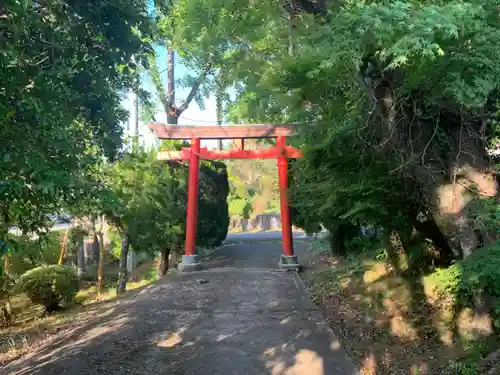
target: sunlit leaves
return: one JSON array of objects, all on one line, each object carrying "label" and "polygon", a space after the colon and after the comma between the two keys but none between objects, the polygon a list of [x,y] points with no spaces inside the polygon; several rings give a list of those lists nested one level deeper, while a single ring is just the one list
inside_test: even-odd
[{"label": "sunlit leaves", "polygon": [[105,173],[104,182],[112,200],[101,200],[101,210],[119,229],[128,233],[132,247],[139,252],[149,252],[153,254],[166,248],[175,250],[180,249],[184,236],[186,197],[187,192],[185,168],[169,168],[162,162],[156,160],[156,154],[139,151],[125,155],[124,159],[111,166]]},{"label": "sunlit leaves", "polygon": [[56,212],[62,208],[77,201],[86,194],[90,177],[97,172],[96,167],[103,157],[116,158],[121,148],[121,123],[128,114],[122,109],[120,92],[133,85],[135,74],[132,56],[139,60],[147,47],[139,37],[149,34],[149,21],[145,11],[147,3],[140,0],[126,0],[93,2],[83,1],[18,2],[11,0],[1,8],[5,15],[0,30],[0,122],[0,136],[3,145],[1,157],[4,161],[0,169],[0,181],[6,182],[0,192],[0,209],[2,213],[1,231],[9,224],[18,224],[23,229],[36,229],[43,224],[44,214]]}]

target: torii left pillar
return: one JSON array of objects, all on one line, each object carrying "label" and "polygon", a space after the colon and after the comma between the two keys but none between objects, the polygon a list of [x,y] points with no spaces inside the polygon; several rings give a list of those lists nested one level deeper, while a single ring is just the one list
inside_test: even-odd
[{"label": "torii left pillar", "polygon": [[200,138],[193,138],[191,142],[191,151],[189,161],[188,194],[186,227],[185,252],[182,258],[182,262],[178,266],[179,270],[186,271],[198,270],[200,267],[196,253],[196,241],[197,221],[198,199],[199,174],[200,154]]}]

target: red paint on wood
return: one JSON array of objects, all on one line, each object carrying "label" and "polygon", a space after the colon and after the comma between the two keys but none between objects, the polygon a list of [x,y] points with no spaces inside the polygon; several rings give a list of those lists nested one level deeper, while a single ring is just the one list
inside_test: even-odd
[{"label": "red paint on wood", "polygon": [[[263,150],[241,150],[237,149],[220,151],[218,150],[209,150],[205,148],[200,149],[199,155],[200,159],[207,160],[239,159],[277,159],[280,155],[281,150],[275,147]],[[180,151],[171,151],[159,152],[157,156],[159,160],[190,160],[191,151],[190,148],[184,148]],[[298,158],[302,157],[301,151],[290,146],[286,146],[285,149],[287,158]]]},{"label": "red paint on wood", "polygon": [[188,194],[186,227],[185,250],[185,255],[195,255],[196,240],[198,196],[199,166],[200,139],[194,138],[191,142],[191,148],[193,152],[190,152],[189,165]]},{"label": "red paint on wood", "polygon": [[282,234],[283,254],[286,256],[292,256],[294,252],[293,247],[292,231],[290,213],[288,195],[288,165],[286,147],[286,137],[277,137],[276,144],[277,148],[281,151],[278,160],[278,168],[280,195],[280,209],[282,225]]}]

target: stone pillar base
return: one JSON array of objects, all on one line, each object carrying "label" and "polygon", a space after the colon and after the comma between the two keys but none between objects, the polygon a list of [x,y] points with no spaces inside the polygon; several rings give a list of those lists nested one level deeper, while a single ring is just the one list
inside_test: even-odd
[{"label": "stone pillar base", "polygon": [[280,261],[279,264],[279,268],[281,269],[299,272],[302,268],[300,264],[298,263],[298,259],[296,255],[291,256],[281,255]]},{"label": "stone pillar base", "polygon": [[132,251],[129,251],[127,257],[127,272],[130,274],[135,270],[137,266],[138,260],[137,254]]},{"label": "stone pillar base", "polygon": [[197,255],[183,255],[182,258],[182,262],[178,264],[178,267],[179,271],[184,272],[189,272],[199,270],[201,269],[201,263],[198,262]]}]

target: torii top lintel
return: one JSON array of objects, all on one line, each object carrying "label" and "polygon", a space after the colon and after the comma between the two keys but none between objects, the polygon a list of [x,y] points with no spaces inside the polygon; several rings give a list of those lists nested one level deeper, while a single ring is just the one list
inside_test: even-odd
[{"label": "torii top lintel", "polygon": [[189,126],[167,125],[156,123],[149,123],[148,127],[155,132],[156,136],[160,139],[169,139],[186,140],[195,138],[202,139],[230,139],[269,138],[293,136],[295,132],[295,128],[293,124],[281,125],[270,125],[254,124],[242,125],[220,126]]}]

